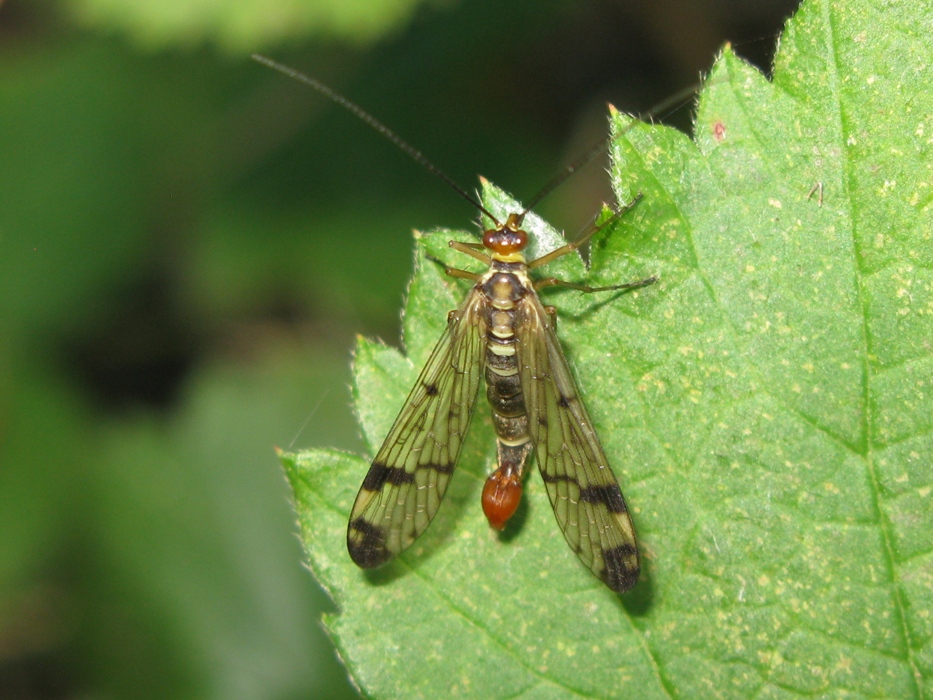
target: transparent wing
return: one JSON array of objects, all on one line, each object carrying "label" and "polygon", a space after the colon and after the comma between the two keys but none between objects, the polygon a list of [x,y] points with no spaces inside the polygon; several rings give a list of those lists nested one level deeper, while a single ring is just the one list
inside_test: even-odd
[{"label": "transparent wing", "polygon": [[535,446],[538,462],[556,518],[569,545],[587,567],[614,591],[624,592],[636,584],[640,570],[635,531],[617,480],[611,470],[590,418],[582,402],[548,314],[535,295],[526,295],[519,304],[516,320],[517,353],[531,436]]},{"label": "transparent wing", "polygon": [[366,569],[379,566],[406,549],[423,533],[435,515],[457,462],[473,411],[480,379],[485,335],[484,307],[486,299],[475,288],[449,321],[447,329],[437,344],[365,477],[352,509],[348,529],[348,548],[354,563]]}]

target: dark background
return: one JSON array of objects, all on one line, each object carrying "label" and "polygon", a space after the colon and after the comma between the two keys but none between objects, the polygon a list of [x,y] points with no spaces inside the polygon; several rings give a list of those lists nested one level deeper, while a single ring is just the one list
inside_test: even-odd
[{"label": "dark background", "polygon": [[[122,20],[120,12],[93,14],[93,0],[64,3],[9,0],[0,14],[0,698],[93,697],[341,698],[355,696],[317,620],[331,605],[305,569],[274,447],[330,446],[364,451],[350,408],[350,350],[358,333],[397,344],[401,301],[411,266],[412,228],[470,228],[475,211],[344,110],[248,59],[249,50],[262,50],[338,88],[391,126],[471,191],[480,173],[526,200],[564,164],[605,135],[606,101],[625,111],[640,112],[698,79],[724,41],[767,71],[781,22],[796,7],[794,1],[685,0],[597,2],[472,0],[423,4],[383,30],[292,24],[279,35],[204,29],[151,34]],[[538,208],[557,225],[576,232],[608,196],[603,167],[595,163]],[[671,116],[689,127],[689,108]],[[230,14],[249,0],[230,0]]]}]

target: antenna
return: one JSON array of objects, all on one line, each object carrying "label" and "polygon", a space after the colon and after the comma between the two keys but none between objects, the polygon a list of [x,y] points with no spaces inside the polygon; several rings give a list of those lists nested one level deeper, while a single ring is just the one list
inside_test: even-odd
[{"label": "antenna", "polygon": [[[355,115],[372,128],[392,142],[428,171],[447,185],[498,226],[500,222],[476,199],[419,151],[380,121],[357,104],[331,88],[309,76],[260,54],[251,54],[254,60],[315,90]],[[519,223],[532,209],[576,172],[610,147],[612,140],[604,139],[587,150],[583,155],[559,172],[532,198],[527,206],[516,218]],[[699,89],[702,83],[695,83],[657,104],[642,115],[650,119],[665,110],[676,107]],[[615,138],[619,138],[635,126],[634,122]]]},{"label": "antenna", "polygon": [[[608,149],[614,140],[620,138],[635,126],[634,122],[613,139],[602,139],[558,173],[539,190],[519,216],[519,221],[547,196],[561,185],[578,170]],[[663,116],[667,116],[681,107],[684,100],[692,95],[701,87],[702,83],[697,82],[681,90],[655,105],[645,113],[635,116],[640,122],[643,118],[652,119],[663,111],[668,110]]]},{"label": "antenna", "polygon": [[489,218],[498,226],[500,222],[479,202],[418,150],[411,145],[371,114],[355,103],[326,85],[296,70],[275,61],[261,54],[251,54],[254,60],[317,91],[354,114],[376,131],[388,139],[428,171],[446,184],[478,210]]}]

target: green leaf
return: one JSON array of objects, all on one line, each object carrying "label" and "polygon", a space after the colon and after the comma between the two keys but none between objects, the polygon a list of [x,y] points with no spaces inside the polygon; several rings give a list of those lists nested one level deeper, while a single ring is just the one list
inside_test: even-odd
[{"label": "green leaf", "polygon": [[[535,474],[527,482],[527,511],[504,539],[492,534],[479,511],[479,491],[493,460],[492,434],[482,406],[437,521],[407,553],[381,571],[361,572],[350,561],[343,545],[347,514],[369,463],[361,458],[319,450],[285,457],[312,569],[342,610],[325,620],[356,683],[372,697],[843,697],[931,697],[933,693],[933,477],[933,251],[931,211],[933,100],[928,86],[933,14],[922,2],[887,6],[853,1],[805,3],[784,34],[771,83],[726,49],[700,99],[695,142],[670,129],[640,125],[622,134],[629,120],[615,115],[612,180],[621,202],[641,191],[644,201],[593,242],[591,280],[614,282],[661,274],[656,286],[610,298],[558,291],[549,298],[560,310],[559,332],[580,379],[581,389],[633,512],[646,570],[631,594],[615,596],[583,568],[558,534],[542,484]],[[420,264],[412,284],[404,329],[410,360],[383,346],[361,340],[356,359],[356,400],[369,446],[378,447],[464,284],[443,278],[435,265]],[[419,238],[420,247],[440,257],[445,232]],[[573,260],[553,266],[574,279]]]}]

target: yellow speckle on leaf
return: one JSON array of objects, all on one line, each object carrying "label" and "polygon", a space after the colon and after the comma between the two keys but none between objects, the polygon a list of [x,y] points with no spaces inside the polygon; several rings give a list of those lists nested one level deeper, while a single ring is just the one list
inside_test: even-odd
[{"label": "yellow speckle on leaf", "polygon": [[838,672],[844,672],[851,676],[852,673],[852,660],[848,657],[842,654],[837,662],[834,670]]}]

